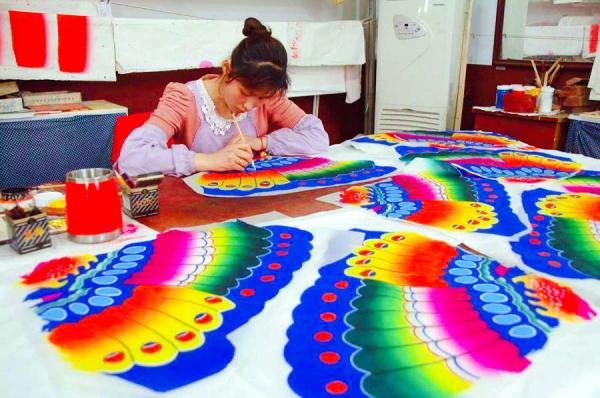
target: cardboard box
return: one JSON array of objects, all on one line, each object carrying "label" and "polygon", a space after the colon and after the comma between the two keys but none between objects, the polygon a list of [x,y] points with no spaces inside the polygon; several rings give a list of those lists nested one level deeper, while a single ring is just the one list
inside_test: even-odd
[{"label": "cardboard box", "polygon": [[0,96],[3,96],[16,93],[20,91],[19,90],[17,83],[14,81],[7,81],[5,82],[0,82]]},{"label": "cardboard box", "polygon": [[19,112],[24,110],[23,105],[23,100],[19,97],[9,97],[0,99],[0,113],[6,113]]}]

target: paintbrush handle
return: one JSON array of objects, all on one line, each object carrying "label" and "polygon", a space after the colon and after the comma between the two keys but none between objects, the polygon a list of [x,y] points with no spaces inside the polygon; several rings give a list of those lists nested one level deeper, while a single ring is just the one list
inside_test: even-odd
[{"label": "paintbrush handle", "polygon": [[[231,112],[232,118],[232,119],[239,134],[243,142],[246,143],[245,137],[241,130],[241,129],[234,114],[232,113]],[[255,164],[253,160],[251,160],[251,163],[254,169],[256,170],[256,168]]]}]

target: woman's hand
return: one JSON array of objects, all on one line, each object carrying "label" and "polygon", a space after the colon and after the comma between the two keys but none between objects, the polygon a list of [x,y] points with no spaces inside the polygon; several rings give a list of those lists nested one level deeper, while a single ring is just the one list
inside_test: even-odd
[{"label": "woman's hand", "polygon": [[233,139],[224,147],[219,151],[212,153],[196,153],[194,156],[194,162],[196,171],[243,171],[246,166],[251,162],[253,156],[251,148],[249,144],[241,141],[241,137],[237,136]]},{"label": "woman's hand", "polygon": [[[259,152],[264,150],[264,148],[265,144],[264,137],[262,141],[259,137],[256,137],[244,136],[244,140],[248,145],[252,151]],[[238,134],[229,142],[231,143],[238,142],[242,142],[242,137]]]}]

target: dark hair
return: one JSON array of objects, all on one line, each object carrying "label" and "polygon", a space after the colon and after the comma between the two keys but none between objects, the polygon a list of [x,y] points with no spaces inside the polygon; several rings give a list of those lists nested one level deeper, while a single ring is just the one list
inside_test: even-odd
[{"label": "dark hair", "polygon": [[243,33],[246,37],[236,46],[231,55],[231,71],[229,77],[240,81],[242,85],[252,91],[264,91],[270,96],[288,89],[289,79],[287,72],[287,53],[282,43],[271,35],[271,31],[255,18],[247,18],[244,24]]}]

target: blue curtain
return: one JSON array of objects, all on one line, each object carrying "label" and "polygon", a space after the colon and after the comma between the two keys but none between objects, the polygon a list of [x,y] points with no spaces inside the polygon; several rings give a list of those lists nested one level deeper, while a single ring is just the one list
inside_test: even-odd
[{"label": "blue curtain", "polygon": [[600,158],[600,124],[590,122],[575,120],[571,120],[565,148],[567,152],[576,153],[595,158]]},{"label": "blue curtain", "polygon": [[0,188],[32,186],[51,181],[64,181],[65,175],[68,171],[83,168],[98,167],[111,168],[110,158],[116,117],[125,113],[102,115],[86,115],[37,120],[23,120],[0,123]]}]

